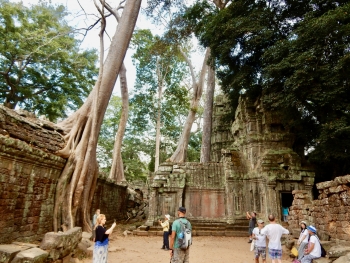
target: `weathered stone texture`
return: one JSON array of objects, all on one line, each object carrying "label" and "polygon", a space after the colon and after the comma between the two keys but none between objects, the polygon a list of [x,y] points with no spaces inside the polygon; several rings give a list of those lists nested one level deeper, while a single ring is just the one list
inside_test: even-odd
[{"label": "weathered stone texture", "polygon": [[52,220],[54,201],[55,186],[62,169],[65,163],[65,160],[57,156],[29,146],[25,143],[19,140],[0,135],[0,208],[2,215],[0,218],[0,243],[7,243],[14,240],[25,241],[29,241],[38,240],[44,233],[52,230]]},{"label": "weathered stone texture", "polygon": [[82,239],[82,232],[81,227],[75,227],[65,232],[57,232],[59,233],[50,232],[46,233],[41,243],[40,247],[41,249],[49,251],[49,258],[54,261],[60,258],[64,258],[72,252],[72,249],[74,249]]},{"label": "weathered stone texture", "polygon": [[[54,198],[57,181],[67,160],[54,154],[59,150],[63,148],[65,144],[61,131],[56,125],[47,121],[37,119],[29,114],[23,112],[19,114],[15,111],[6,108],[0,105],[0,209],[1,213],[0,220],[0,243],[9,243],[16,241],[32,242],[41,240],[45,233],[53,231],[53,220]],[[125,219],[126,187],[117,185],[102,179],[98,179],[97,190],[94,196],[92,208],[93,214],[95,209],[99,208],[106,214],[108,219]],[[79,217],[76,222],[79,226]]]},{"label": "weathered stone texture", "polygon": [[15,111],[0,105],[0,134],[13,138],[21,140],[23,142],[25,142],[31,146],[38,148],[46,152],[54,153],[64,147],[65,143],[64,139],[61,134],[63,131],[53,123],[44,120],[40,120],[36,118],[27,118],[22,116]]},{"label": "weathered stone texture", "polygon": [[12,263],[45,263],[49,254],[45,251],[44,251],[39,248],[30,248],[30,249],[19,252],[11,262]]},{"label": "weathered stone texture", "polygon": [[300,222],[304,220],[313,225],[317,228],[319,237],[324,240],[341,240],[350,241],[350,206],[349,175],[345,175],[336,178],[332,181],[323,182],[316,185],[319,192],[318,199],[314,200],[309,196],[307,192],[293,191],[294,199],[293,204],[290,208],[289,224],[291,228],[298,229]]},{"label": "weathered stone texture", "polygon": [[[293,190],[305,190],[310,196],[314,180],[314,173],[293,149],[294,135],[283,126],[278,113],[265,111],[260,100],[254,103],[244,96],[241,97],[235,115],[235,121],[231,124],[222,122],[222,118],[226,112],[226,102],[223,97],[219,95],[214,107],[212,145],[212,162],[204,164],[200,163],[164,163],[150,180],[149,216],[146,225],[151,227],[157,225],[157,219],[167,213],[174,217],[179,206],[187,206],[187,217],[192,220],[196,233],[209,233],[210,228],[215,229],[223,228],[225,232],[232,234],[241,227],[242,221],[246,225],[246,211],[256,211],[259,218],[267,218],[267,215],[273,213],[280,219],[282,212],[282,194],[288,193],[291,203]],[[300,207],[307,204],[307,200],[298,200],[295,206]],[[201,223],[201,229],[195,228]]]},{"label": "weathered stone texture", "polygon": [[102,214],[106,215],[107,220],[111,220],[115,219],[120,220],[126,219],[127,207],[127,186],[119,185],[106,179],[98,178],[97,184],[92,202],[91,209],[91,216],[95,214],[96,209],[100,209]]}]

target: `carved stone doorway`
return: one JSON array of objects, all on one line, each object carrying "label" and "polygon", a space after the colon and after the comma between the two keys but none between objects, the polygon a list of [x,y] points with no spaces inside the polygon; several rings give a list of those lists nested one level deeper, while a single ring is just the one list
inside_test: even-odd
[{"label": "carved stone doorway", "polygon": [[293,195],[291,191],[282,191],[284,192],[280,192],[280,203],[281,205],[280,210],[281,218],[283,218],[283,214],[282,207],[288,207],[292,206],[293,199]]}]

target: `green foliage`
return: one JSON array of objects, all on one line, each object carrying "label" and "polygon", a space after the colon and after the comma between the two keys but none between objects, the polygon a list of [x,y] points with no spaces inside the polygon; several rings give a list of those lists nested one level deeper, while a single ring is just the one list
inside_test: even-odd
[{"label": "green foliage", "polygon": [[269,96],[271,105],[288,113],[291,108],[297,110],[299,114],[289,121],[293,127],[301,126],[298,136],[307,148],[315,149],[309,154],[309,159],[318,166],[323,167],[328,166],[327,169],[318,170],[318,175],[325,179],[323,172],[327,171],[328,175],[332,177],[350,172],[350,143],[349,139],[350,133],[350,85],[349,81],[350,71],[350,55],[349,51],[350,43],[350,3],[335,5],[329,2],[316,5],[315,11],[306,13],[304,18],[297,26],[288,39],[281,41],[267,51],[263,57],[266,64],[265,71],[266,80],[265,91]]},{"label": "green foliage", "polygon": [[160,149],[160,162],[164,162],[175,149],[176,143],[180,135],[189,110],[189,92],[182,84],[183,80],[186,75],[187,66],[176,45],[170,44],[162,38],[158,36],[153,36],[149,30],[139,30],[134,35],[132,42],[132,47],[136,50],[133,56],[133,60],[136,67],[137,75],[134,92],[131,100],[131,104],[133,109],[130,114],[129,123],[129,130],[135,137],[145,139],[140,142],[150,146],[145,148],[145,154],[151,157],[151,161],[148,167],[154,167],[155,142],[156,124],[158,109],[158,89],[160,85],[163,90],[163,95],[161,101],[161,131],[162,139]]},{"label": "green foliage", "polygon": [[[117,132],[122,109],[122,105],[121,98],[117,96],[112,96],[107,109],[101,129],[98,144],[97,156],[100,168],[104,173],[109,174],[112,164],[113,152],[115,140],[115,136]],[[141,180],[146,180],[147,172],[144,162],[140,159],[143,151],[142,144],[139,140],[132,135],[129,134],[127,129],[122,146],[122,156],[125,176],[128,181]]]},{"label": "green foliage", "polygon": [[22,3],[14,3],[4,0],[0,0],[0,101],[6,106],[11,108],[20,107],[40,115],[45,115],[52,121],[66,116],[66,111],[75,110],[81,106],[95,82],[97,71],[95,64],[97,57],[95,50],[79,51],[79,41],[75,39],[76,32],[69,26],[65,20],[67,13],[63,5],[55,6],[42,2],[27,9]]},{"label": "green foliage", "polygon": [[349,110],[350,86],[349,88],[350,64],[349,48],[350,44],[350,3],[346,1],[288,1],[277,1],[233,1],[227,8],[217,12],[209,12],[212,7],[206,2],[199,1],[191,8],[186,11],[185,16],[190,19],[202,44],[211,48],[223,90],[232,99],[232,111],[235,110],[240,93],[244,92],[252,99],[262,97],[268,107],[282,112],[285,118],[285,125],[296,134],[295,148],[301,155],[306,148],[311,153],[307,156],[316,166],[328,169],[317,169],[317,176],[325,178],[322,170],[328,173],[328,177],[350,172],[350,155]]}]

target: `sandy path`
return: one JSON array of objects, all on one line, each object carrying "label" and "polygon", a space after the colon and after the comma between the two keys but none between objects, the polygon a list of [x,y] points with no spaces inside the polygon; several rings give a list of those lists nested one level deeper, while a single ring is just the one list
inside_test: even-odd
[{"label": "sandy path", "polygon": [[[196,236],[193,239],[193,244],[190,253],[190,263],[221,263],[225,262],[236,263],[254,263],[254,253],[249,251],[250,246],[247,242],[247,238],[237,237]],[[132,235],[125,237],[117,233],[113,233],[111,237],[109,248],[108,263],[167,263],[170,261],[169,252],[161,249],[162,243],[162,236],[156,236],[145,237],[139,236],[132,236]],[[283,255],[282,263],[290,263],[291,261],[287,255]],[[85,259],[83,263],[91,263],[93,259]],[[270,263],[271,261],[268,257],[267,262]]]}]

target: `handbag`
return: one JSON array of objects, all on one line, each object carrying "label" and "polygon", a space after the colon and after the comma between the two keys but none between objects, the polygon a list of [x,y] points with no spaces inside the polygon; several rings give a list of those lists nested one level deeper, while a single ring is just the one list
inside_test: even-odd
[{"label": "handbag", "polygon": [[253,239],[251,243],[250,250],[251,251],[253,251],[255,246],[255,240]]},{"label": "handbag", "polygon": [[293,248],[291,250],[291,254],[295,257],[299,256],[298,255],[298,251],[294,245]]}]

